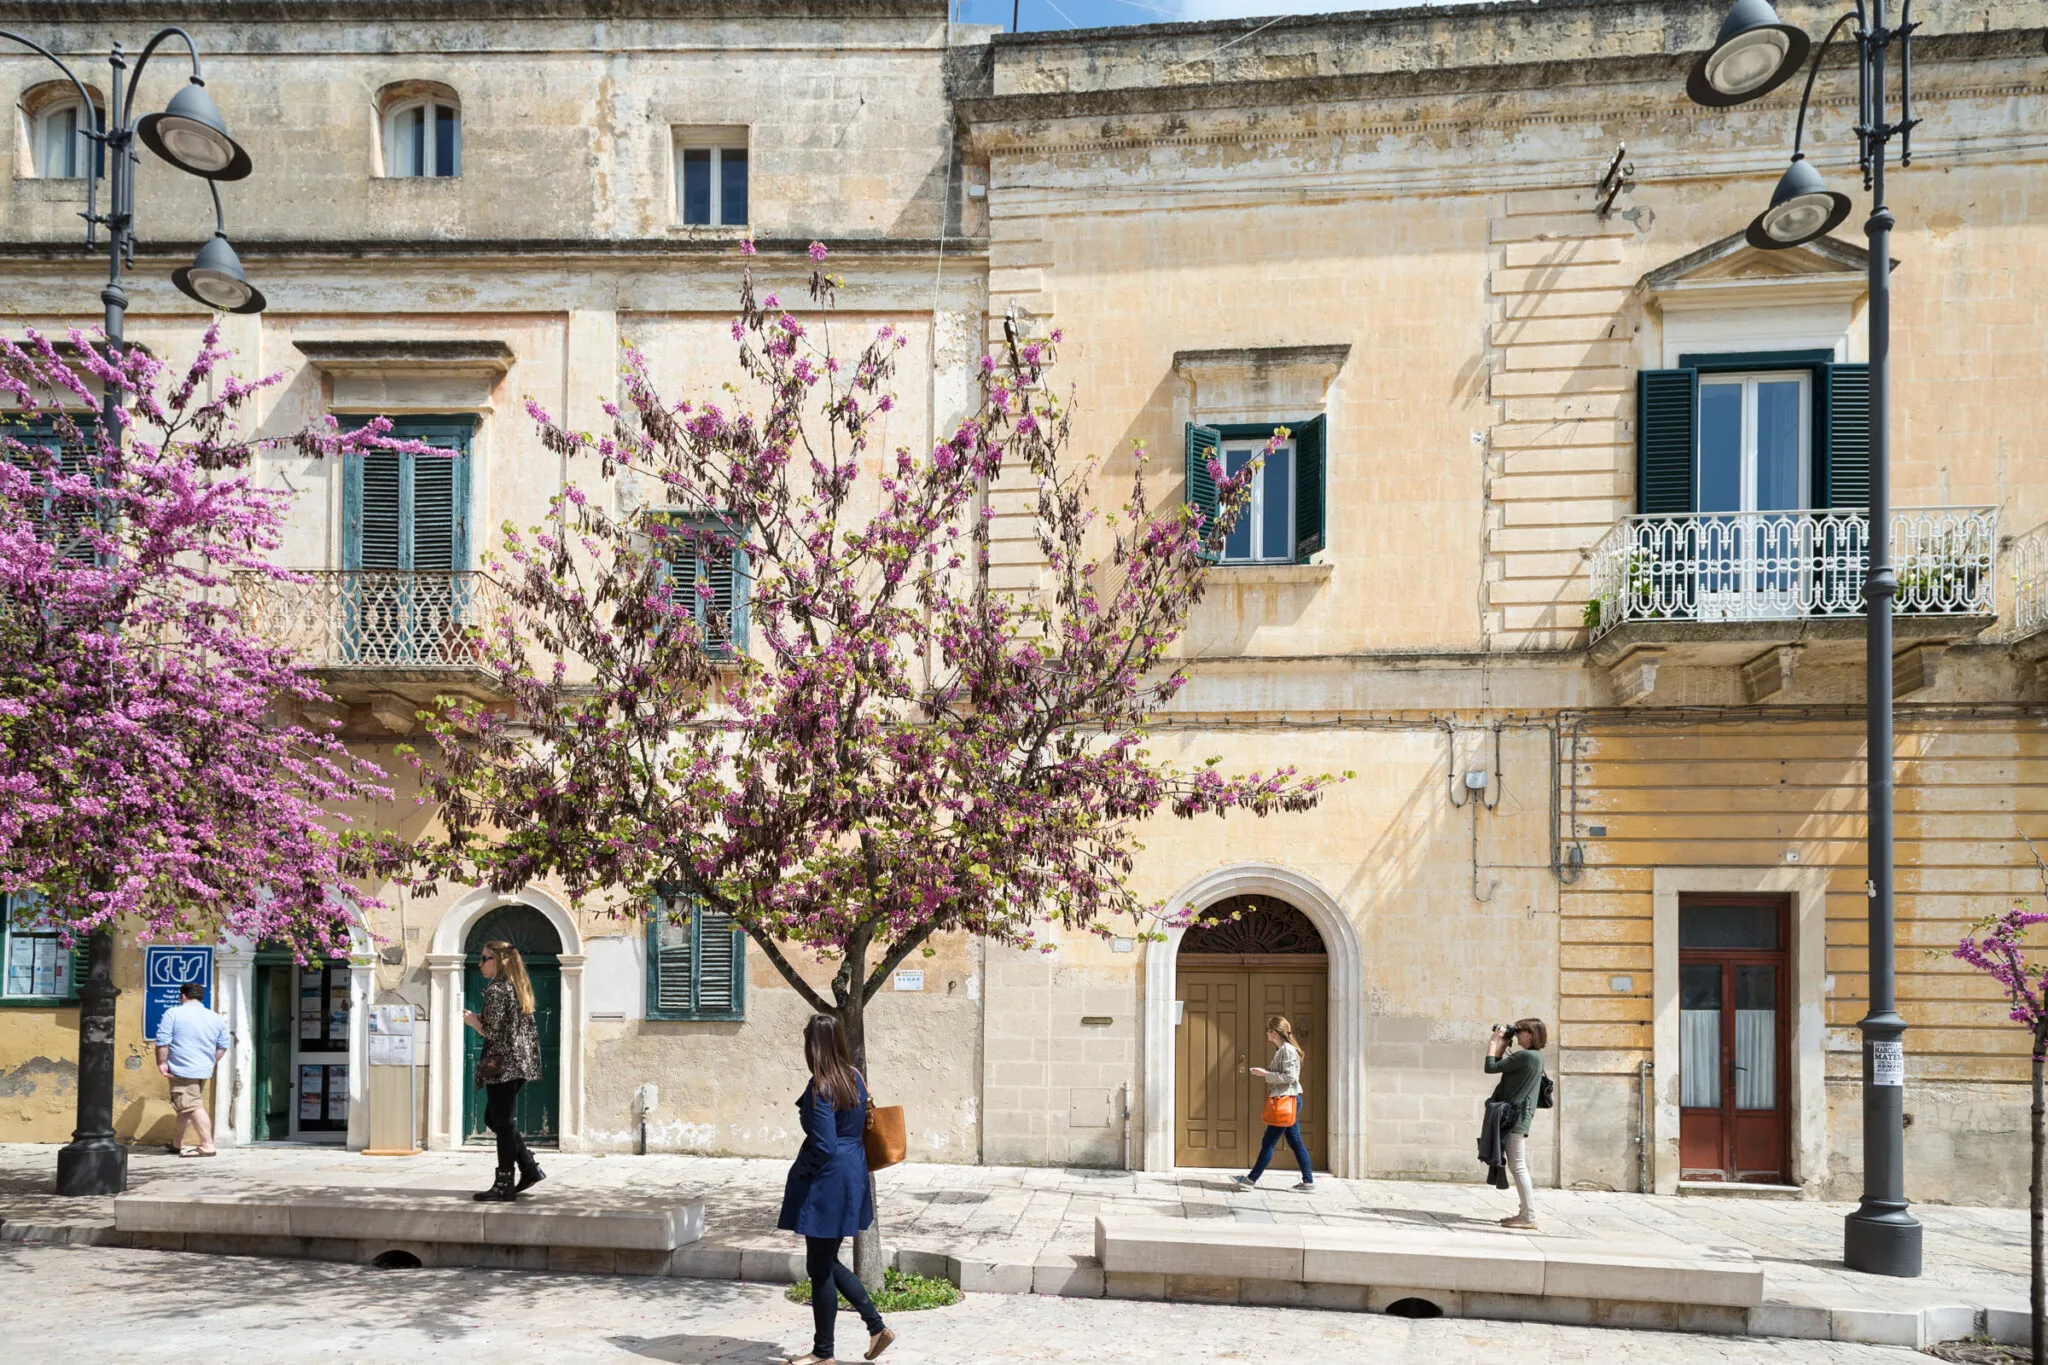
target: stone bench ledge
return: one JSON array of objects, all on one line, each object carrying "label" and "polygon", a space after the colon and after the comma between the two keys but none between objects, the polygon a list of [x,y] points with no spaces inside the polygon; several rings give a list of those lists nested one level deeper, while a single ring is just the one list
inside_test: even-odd
[{"label": "stone bench ledge", "polygon": [[202,1234],[211,1236],[308,1238],[649,1252],[669,1252],[703,1237],[704,1202],[578,1196],[572,1193],[527,1198],[513,1204],[477,1203],[467,1191],[327,1190],[286,1193],[167,1191],[124,1195],[114,1199],[115,1227],[119,1234]]},{"label": "stone bench ledge", "polygon": [[1686,1248],[1446,1230],[1252,1224],[1203,1219],[1144,1218],[1097,1215],[1096,1253],[1106,1274],[1158,1275],[1374,1287],[1390,1286],[1444,1292],[1754,1308],[1763,1303],[1764,1271],[1748,1252],[1735,1248]]}]

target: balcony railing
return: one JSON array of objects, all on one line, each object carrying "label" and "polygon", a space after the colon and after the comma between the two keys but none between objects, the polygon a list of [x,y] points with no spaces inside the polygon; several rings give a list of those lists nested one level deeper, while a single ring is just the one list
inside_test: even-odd
[{"label": "balcony railing", "polygon": [[[1746,513],[1703,513],[1629,516],[1614,526],[1593,551],[1587,625],[1594,640],[1623,625],[1638,622],[1714,624],[1854,616],[1863,613],[1868,557],[1868,513],[1851,509]],[[1996,508],[1908,508],[1892,513],[1891,556],[1898,579],[1895,615],[1995,616]]]},{"label": "balcony railing", "polygon": [[423,671],[486,668],[480,633],[505,601],[501,586],[488,576],[477,572],[365,571],[306,571],[304,582],[292,583],[245,574],[237,585],[250,626],[262,639],[291,651],[300,667],[320,670]]},{"label": "balcony railing", "polygon": [[2014,583],[2013,616],[2013,637],[2023,639],[2048,630],[2048,524],[2044,524],[2015,539],[2007,550]]}]

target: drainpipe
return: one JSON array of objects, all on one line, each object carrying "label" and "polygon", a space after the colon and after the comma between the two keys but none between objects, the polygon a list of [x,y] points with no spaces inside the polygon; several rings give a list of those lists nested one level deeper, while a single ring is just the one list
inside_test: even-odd
[{"label": "drainpipe", "polygon": [[1132,1145],[1131,1120],[1131,1083],[1127,1081],[1121,1086],[1121,1111],[1123,1146],[1123,1169],[1127,1172],[1131,1170]]},{"label": "drainpipe", "polygon": [[1638,1166],[1639,1192],[1652,1193],[1650,1170],[1651,1131],[1652,1113],[1651,1094],[1654,1063],[1647,1059],[1639,1063],[1639,1119]]}]

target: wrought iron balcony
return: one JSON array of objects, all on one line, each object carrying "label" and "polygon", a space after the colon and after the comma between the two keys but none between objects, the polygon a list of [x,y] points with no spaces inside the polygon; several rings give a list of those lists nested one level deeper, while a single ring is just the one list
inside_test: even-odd
[{"label": "wrought iron balcony", "polygon": [[433,685],[467,682],[452,691],[488,690],[489,671],[480,633],[506,601],[501,585],[481,572],[347,570],[303,572],[303,582],[284,582],[251,575],[242,576],[238,585],[251,628],[267,641],[290,651],[300,667],[334,683],[413,683]]},{"label": "wrought iron balcony", "polygon": [[[1633,515],[1616,524],[1593,550],[1586,626],[1596,647],[1619,631],[1628,636],[1765,640],[1784,634],[1784,623],[1839,624],[1845,633],[1860,631],[1868,557],[1868,514],[1857,510]],[[1891,556],[1899,580],[1894,613],[1899,619],[1932,618],[1937,631],[1961,635],[1983,629],[1996,615],[1996,508],[1903,508],[1892,513]]]},{"label": "wrought iron balcony", "polygon": [[2048,524],[2044,524],[2012,540],[2007,552],[2014,584],[2012,639],[2025,644],[2031,654],[2048,653]]}]

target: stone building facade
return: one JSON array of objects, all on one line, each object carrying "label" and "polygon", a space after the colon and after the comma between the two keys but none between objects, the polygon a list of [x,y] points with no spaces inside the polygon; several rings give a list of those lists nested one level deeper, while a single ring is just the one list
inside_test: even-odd
[{"label": "stone building facade", "polygon": [[[627,340],[691,388],[721,381],[738,235],[758,238],[762,272],[796,279],[812,236],[845,257],[847,324],[894,323],[914,336],[895,438],[909,445],[962,410],[979,344],[1008,323],[1067,336],[1053,380],[1076,394],[1076,438],[1113,492],[1142,443],[1159,497],[1189,496],[1183,472],[1290,430],[1183,643],[1191,679],[1155,742],[1178,757],[1358,774],[1312,813],[1273,821],[1167,822],[1148,834],[1140,890],[1208,918],[1162,944],[1069,935],[1048,955],[954,941],[877,1001],[871,1035],[878,1089],[907,1106],[922,1159],[1154,1167],[1244,1160],[1246,1080],[1269,1001],[1305,1023],[1312,1145],[1335,1174],[1468,1179],[1487,1025],[1524,1014],[1549,1019],[1560,1104],[1534,1145],[1550,1182],[1624,1189],[1743,1179],[1838,1198],[1858,1189],[1858,1040],[1865,988],[1856,408],[1867,302],[1860,232],[1773,254],[1742,243],[1788,153],[1796,90],[1732,112],[1690,105],[1682,75],[1721,17],[1695,0],[1595,0],[1012,36],[949,27],[944,3],[559,5],[384,5],[376,22],[308,0],[263,32],[230,1],[203,32],[212,89],[260,165],[229,224],[273,306],[230,332],[244,353],[292,375],[264,412],[280,426],[326,411],[468,418],[473,527],[535,517],[565,476],[522,415],[529,398],[589,427]],[[2048,753],[2041,680],[2048,489],[2040,448],[2044,168],[2040,0],[1930,4],[1916,52],[1915,166],[1895,175],[1893,479],[1909,591],[1898,621],[1899,987],[1907,1034],[1907,1192],[1916,1199],[2017,1201],[2024,1189],[2025,1048],[1985,984],[1942,955],[1971,920],[2038,885],[2021,831],[2037,834]],[[543,886],[516,900],[460,890],[393,910],[349,965],[349,1140],[368,1140],[363,1011],[402,998],[428,1014],[419,1131],[435,1145],[463,1139],[460,982],[484,917],[551,939],[559,987],[555,1135],[564,1145],[630,1151],[644,1125],[650,1147],[757,1155],[788,1150],[801,1004],[759,956],[741,951],[738,1007],[668,1009],[639,926],[570,912]],[[94,291],[72,244],[66,182],[23,177],[42,72],[8,59],[22,121],[0,249],[10,326],[68,321]],[[0,1135],[57,1139],[68,1126],[66,1009],[0,1011]],[[256,998],[282,980],[257,951],[222,950],[221,1001],[238,1023],[237,1067],[215,1104],[226,1132],[257,1136]],[[348,491],[340,471],[278,460],[274,476],[300,490],[298,564],[346,572]],[[330,666],[349,732],[388,768],[398,699],[464,679]],[[459,100],[460,175],[391,175],[400,116]],[[1854,190],[1853,89],[1822,79],[1807,150],[1839,189]],[[160,282],[171,247],[143,262],[133,334],[176,353],[204,322]],[[745,149],[747,224],[690,226],[685,183]],[[1024,490],[997,485],[998,587],[1037,582]],[[200,235],[199,199],[160,176],[142,185],[153,240]],[[15,4],[81,50],[112,36],[61,5]],[[1595,189],[1621,145],[1626,184],[1604,207]],[[158,1118],[153,1086],[134,1086],[130,1131]],[[1795,2],[1781,12],[1816,33],[1824,13]]]}]

